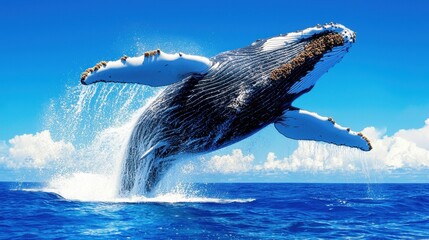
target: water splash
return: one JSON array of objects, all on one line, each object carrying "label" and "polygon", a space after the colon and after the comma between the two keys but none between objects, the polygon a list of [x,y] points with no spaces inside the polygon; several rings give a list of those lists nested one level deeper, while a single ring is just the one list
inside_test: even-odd
[{"label": "water splash", "polygon": [[48,183],[47,189],[57,193],[66,198],[92,201],[114,199],[118,191],[118,180],[123,158],[130,134],[138,118],[155,95],[156,90],[140,85],[101,84],[99,85],[68,87],[65,95],[57,101],[51,101],[45,120],[46,124],[45,128],[50,130],[54,138],[61,139],[73,144],[76,150],[70,157],[63,158],[57,167],[55,176]]},{"label": "water splash", "polygon": [[96,84],[98,85],[83,86],[81,85],[72,87],[68,86],[63,97],[57,100],[51,100],[48,112],[45,116],[45,128],[50,130],[57,138],[67,140],[75,144],[85,144],[92,140],[94,135],[110,127],[117,127],[127,123],[134,113],[142,107],[147,101],[149,96],[153,96],[156,90],[145,86],[129,84],[125,85],[111,84]]},{"label": "water splash", "polygon": [[[167,191],[162,191],[152,196],[132,195],[124,197],[118,195],[116,189],[111,187],[115,180],[109,176],[101,174],[82,173],[78,172],[66,177],[59,177],[54,179],[50,182],[49,186],[43,189],[44,192],[52,192],[59,195],[67,200],[89,202],[103,202],[126,203],[216,203],[220,204],[237,203],[246,203],[256,201],[252,198],[230,198],[208,197],[205,196],[191,184],[186,184],[179,182],[176,183],[174,188],[171,188]],[[27,191],[40,191],[40,189],[20,189]]]}]

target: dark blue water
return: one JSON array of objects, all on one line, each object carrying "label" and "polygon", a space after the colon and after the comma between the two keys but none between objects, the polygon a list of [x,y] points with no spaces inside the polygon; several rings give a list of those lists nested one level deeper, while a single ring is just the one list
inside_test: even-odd
[{"label": "dark blue water", "polygon": [[193,190],[199,190],[199,199],[173,203],[161,202],[91,202],[71,201],[53,193],[30,190],[43,188],[41,184],[0,183],[0,238],[35,238],[86,239],[90,238],[101,239],[145,238],[168,239],[172,238],[227,239],[330,238],[381,238],[385,239],[410,238],[429,238],[429,184],[264,184],[195,184]]}]

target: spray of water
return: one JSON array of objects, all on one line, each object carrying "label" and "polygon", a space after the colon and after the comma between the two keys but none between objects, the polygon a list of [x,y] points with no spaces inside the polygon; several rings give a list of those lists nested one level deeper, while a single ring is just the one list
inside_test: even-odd
[{"label": "spray of water", "polygon": [[61,159],[61,163],[57,164],[56,174],[49,182],[47,188],[66,198],[92,201],[99,200],[105,201],[116,197],[118,186],[118,180],[121,166],[129,136],[133,127],[139,116],[155,94],[156,90],[140,85],[101,84],[99,85],[68,87],[65,95],[58,100],[51,102],[46,118],[46,124],[45,128],[50,130],[54,138],[64,140],[73,144],[76,150],[69,158]]}]

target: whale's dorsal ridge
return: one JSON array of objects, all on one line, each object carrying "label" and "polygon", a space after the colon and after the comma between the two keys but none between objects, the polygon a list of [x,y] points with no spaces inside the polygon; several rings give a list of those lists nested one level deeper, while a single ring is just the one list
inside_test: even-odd
[{"label": "whale's dorsal ridge", "polygon": [[122,56],[119,60],[106,62],[101,62],[92,68],[87,69],[81,76],[81,83],[87,85],[99,82],[136,83],[156,87],[169,85],[180,81],[190,76],[195,75],[200,76],[206,74],[209,70],[214,65],[212,61],[206,57],[181,53],[169,54],[158,50],[149,51],[138,57],[132,57]]}]

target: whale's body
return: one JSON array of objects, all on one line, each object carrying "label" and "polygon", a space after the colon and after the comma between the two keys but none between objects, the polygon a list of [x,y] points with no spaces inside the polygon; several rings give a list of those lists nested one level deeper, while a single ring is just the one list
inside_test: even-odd
[{"label": "whale's body", "polygon": [[[147,75],[162,82],[158,85],[170,84],[144,111],[134,128],[129,142],[121,180],[121,193],[138,192],[150,192],[158,182],[163,174],[180,155],[208,152],[233,144],[255,133],[273,122],[281,134],[294,139],[318,140],[367,150],[371,149],[369,141],[362,135],[341,127],[332,120],[292,106],[294,100],[312,89],[317,79],[333,65],[339,61],[355,40],[355,34],[340,24],[328,24],[273,38],[257,41],[247,47],[222,53],[210,59],[179,55],[172,60],[167,59],[172,56],[159,51],[147,53],[144,60],[158,56],[167,61],[147,62],[146,69],[153,64],[152,73],[145,69],[141,75]],[[106,68],[105,72],[89,71],[81,78],[84,84],[102,81],[131,82],[139,82],[139,71],[133,70],[132,74],[124,75],[127,68],[115,67],[109,72],[109,63],[98,65],[100,69]],[[165,71],[172,65],[186,57],[185,66],[173,67],[173,71]],[[156,85],[152,80],[143,84]],[[141,66],[134,59],[131,64]],[[164,83],[165,79],[171,79],[171,83]]]}]

